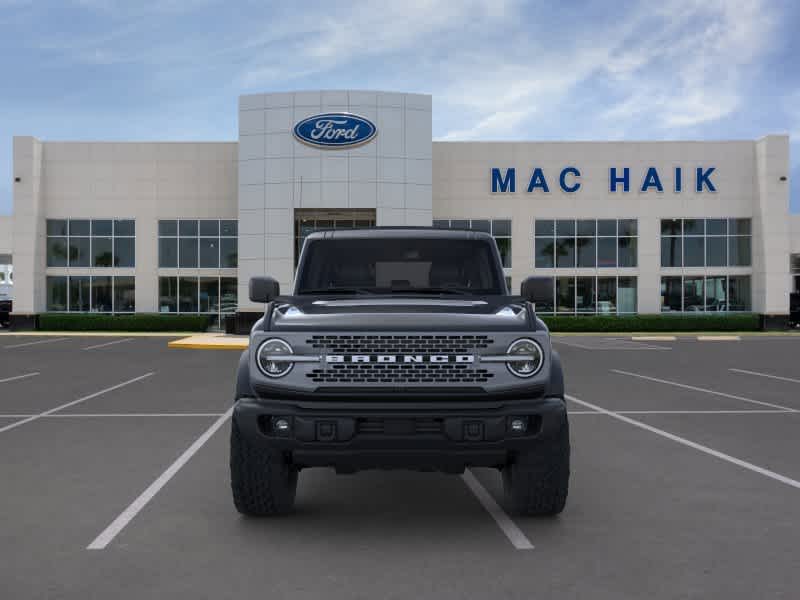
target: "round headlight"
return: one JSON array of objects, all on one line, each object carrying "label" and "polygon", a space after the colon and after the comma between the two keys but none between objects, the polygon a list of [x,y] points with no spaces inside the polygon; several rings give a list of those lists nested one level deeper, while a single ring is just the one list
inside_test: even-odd
[{"label": "round headlight", "polygon": [[284,376],[290,372],[293,366],[292,362],[276,360],[275,357],[285,356],[293,353],[291,346],[281,339],[273,338],[265,341],[260,345],[257,352],[256,361],[260,370],[268,377],[280,377]]},{"label": "round headlight", "polygon": [[513,342],[507,350],[507,354],[514,358],[506,363],[508,368],[511,373],[519,377],[529,377],[534,375],[539,372],[543,364],[543,352],[541,346],[535,341],[531,339],[520,339]]}]

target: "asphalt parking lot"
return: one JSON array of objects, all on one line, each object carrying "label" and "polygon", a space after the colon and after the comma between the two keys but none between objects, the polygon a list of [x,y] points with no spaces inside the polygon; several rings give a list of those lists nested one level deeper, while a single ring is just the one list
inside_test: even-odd
[{"label": "asphalt parking lot", "polygon": [[573,456],[571,490],[566,510],[555,519],[509,518],[503,510],[499,474],[477,469],[463,477],[426,473],[372,472],[340,477],[326,470],[306,470],[300,474],[296,514],[283,519],[245,520],[233,509],[227,476],[229,413],[238,351],[168,349],[165,337],[36,337],[1,334],[0,351],[0,597],[5,598],[334,598],[727,598],[797,598],[800,577],[800,337],[746,337],[739,341],[640,341],[598,337],[558,337],[554,342],[564,361],[570,403]]}]

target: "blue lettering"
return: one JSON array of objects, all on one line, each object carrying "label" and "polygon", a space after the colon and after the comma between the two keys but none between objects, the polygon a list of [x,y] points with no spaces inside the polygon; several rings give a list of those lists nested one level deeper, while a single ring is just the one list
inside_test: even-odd
[{"label": "blue lettering", "polygon": [[528,193],[532,192],[535,188],[539,188],[545,192],[549,192],[549,188],[541,168],[537,167],[533,171],[527,190]]},{"label": "blue lettering", "polygon": [[641,192],[647,192],[649,188],[654,187],[659,192],[663,192],[663,187],[660,180],[656,167],[650,167],[647,172],[644,178],[641,188]]},{"label": "blue lettering", "polygon": [[711,174],[715,171],[714,167],[709,168],[704,170],[701,166],[696,169],[696,192],[702,192],[704,185],[710,192],[714,192],[717,190],[710,179]]},{"label": "blue lettering", "polygon": [[680,193],[682,190],[682,167],[676,167],[675,170],[674,189],[675,193]]},{"label": "blue lettering", "polygon": [[491,168],[492,179],[491,190],[494,193],[499,192],[504,193],[508,192],[513,193],[516,191],[515,186],[515,168],[507,168],[505,178],[502,178],[501,169],[497,168]]},{"label": "blue lettering", "polygon": [[581,186],[580,182],[576,181],[570,186],[567,185],[566,180],[566,175],[572,174],[576,179],[580,177],[580,171],[576,168],[572,167],[568,167],[561,170],[559,181],[561,189],[565,192],[569,193],[573,193],[577,191]]},{"label": "blue lettering", "polygon": [[617,177],[617,168],[611,167],[609,173],[610,183],[609,188],[610,192],[617,192],[617,183],[623,183],[623,192],[629,192],[630,170],[628,167],[623,168],[623,173],[622,177]]}]

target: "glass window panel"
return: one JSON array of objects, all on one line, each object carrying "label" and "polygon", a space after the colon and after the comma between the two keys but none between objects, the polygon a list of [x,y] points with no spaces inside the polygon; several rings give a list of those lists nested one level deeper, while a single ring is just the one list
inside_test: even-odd
[{"label": "glass window panel", "polygon": [[579,237],[577,240],[577,267],[596,267],[596,238],[592,237]]},{"label": "glass window panel", "polygon": [[637,254],[638,238],[618,238],[618,267],[637,267]]},{"label": "glass window panel", "polygon": [[82,236],[90,236],[90,229],[89,220],[69,220],[69,235]]},{"label": "glass window panel", "polygon": [[751,311],[751,291],[750,276],[729,276],[728,301],[728,310],[733,311]]},{"label": "glass window panel", "polygon": [[67,220],[61,219],[57,220],[47,219],[47,236],[67,236]]},{"label": "glass window panel", "polygon": [[67,266],[67,237],[52,237],[47,239],[47,266],[52,267],[63,267]]},{"label": "glass window panel", "polygon": [[179,241],[179,266],[182,268],[196,268],[198,265],[198,238],[181,238]]},{"label": "glass window panel", "polygon": [[469,221],[465,220],[450,220],[450,229],[469,229]]},{"label": "glass window panel", "polygon": [[502,220],[492,220],[492,234],[495,236],[511,236],[511,220],[504,219]]},{"label": "glass window panel", "polygon": [[638,235],[638,223],[636,219],[623,219],[618,221],[618,225],[619,229],[618,234],[621,237],[634,237]]},{"label": "glass window panel", "polygon": [[175,238],[159,238],[159,268],[177,268],[177,254],[178,240]]},{"label": "glass window panel", "polygon": [[235,238],[221,238],[220,241],[221,265],[222,268],[236,268],[238,265],[238,240]]},{"label": "glass window panel", "polygon": [[97,312],[113,312],[113,299],[112,278],[107,275],[102,277],[93,277],[91,283],[92,311]]},{"label": "glass window panel", "polygon": [[554,313],[554,285],[555,279],[551,277],[536,277],[535,280],[533,297],[533,301],[537,313]]},{"label": "glass window panel", "polygon": [[727,219],[706,219],[706,235],[727,235]]},{"label": "glass window panel", "polygon": [[91,228],[92,236],[111,236],[113,233],[113,226],[111,220],[91,220]]},{"label": "glass window panel", "polygon": [[567,220],[556,220],[556,236],[575,236],[575,221],[571,219]]},{"label": "glass window panel", "polygon": [[449,220],[433,220],[432,225],[434,228],[445,229],[449,229]]},{"label": "glass window panel", "polygon": [[705,231],[705,219],[684,219],[683,224],[683,231],[685,236],[696,235],[704,235]]},{"label": "glass window panel", "polygon": [[[353,219],[337,219],[334,224],[334,228],[350,229],[354,228],[354,223]],[[464,228],[465,229],[469,228],[466,225]]]},{"label": "glass window panel", "polygon": [[751,219],[729,219],[729,235],[751,235]]},{"label": "glass window panel", "polygon": [[597,225],[597,236],[617,236],[617,220],[598,220]]},{"label": "glass window panel", "polygon": [[112,255],[113,257],[112,242],[112,238],[92,238],[92,244],[93,266],[98,267],[111,267],[113,264]]},{"label": "glass window panel", "polygon": [[617,281],[615,277],[599,277],[597,284],[597,312],[600,314],[615,314],[617,311]]},{"label": "glass window panel", "polygon": [[685,277],[683,283],[684,311],[695,312],[704,310],[704,277]]},{"label": "glass window panel", "polygon": [[46,279],[46,306],[48,311],[67,311],[67,277],[49,276]]},{"label": "glass window panel", "polygon": [[637,277],[620,277],[618,281],[618,313],[637,313]]},{"label": "glass window panel", "polygon": [[198,225],[196,220],[179,220],[179,235],[182,237],[193,237],[197,236],[198,232]]},{"label": "glass window panel", "polygon": [[114,278],[114,312],[135,312],[135,278],[124,276]]},{"label": "glass window panel", "polygon": [[678,237],[661,237],[661,267],[678,267],[682,266],[682,238]]},{"label": "glass window panel", "polygon": [[200,250],[200,268],[219,268],[219,247],[218,238],[200,238],[199,244]]},{"label": "glass window panel", "polygon": [[727,288],[727,278],[723,276],[706,277],[705,288],[705,305],[706,311],[728,311],[726,299]]},{"label": "glass window panel", "polygon": [[199,223],[199,236],[206,236],[215,237],[219,236],[219,220],[201,220]]},{"label": "glass window panel", "polygon": [[89,267],[91,262],[90,253],[90,237],[69,237],[69,265],[72,267]]},{"label": "glass window panel", "polygon": [[595,313],[597,308],[595,298],[595,289],[596,277],[577,277],[577,290],[576,305],[578,313]]},{"label": "glass window panel", "polygon": [[706,264],[711,267],[727,265],[727,238],[723,237],[706,237]]},{"label": "glass window panel", "polygon": [[177,220],[159,220],[159,236],[177,236]]},{"label": "glass window panel", "polygon": [[597,266],[603,268],[612,267],[616,267],[617,263],[617,240],[614,238],[598,238],[597,243],[598,251]]},{"label": "glass window panel", "polygon": [[219,312],[219,279],[216,277],[211,278],[207,277],[201,277],[199,283],[199,312]]},{"label": "glass window panel", "polygon": [[664,236],[676,235],[679,236],[682,234],[682,223],[681,219],[661,219],[661,235]]},{"label": "glass window panel", "polygon": [[235,237],[238,235],[238,220],[220,220],[220,235],[224,236]]},{"label": "glass window panel", "polygon": [[159,277],[159,305],[158,310],[162,313],[173,313],[177,311],[177,277]]},{"label": "glass window panel", "polygon": [[596,234],[596,220],[577,220],[577,236],[590,236],[594,237]]},{"label": "glass window panel", "polygon": [[536,268],[554,268],[555,242],[552,237],[548,238],[539,237],[535,239],[535,264]]},{"label": "glass window panel", "polygon": [[511,268],[511,238],[495,238],[501,258],[503,268]]},{"label": "glass window panel", "polygon": [[198,278],[194,277],[181,277],[178,282],[179,300],[179,312],[184,313],[194,313],[198,312]]},{"label": "glass window panel", "polygon": [[[374,226],[374,223],[370,220],[360,220],[356,219],[355,222],[355,228],[368,228]],[[318,228],[326,228],[331,226],[329,225],[325,225],[326,221],[321,221],[317,221]]]},{"label": "glass window panel", "polygon": [[684,267],[699,267],[704,266],[705,262],[704,255],[704,237],[685,237],[683,241],[684,247]]},{"label": "glass window panel", "polygon": [[729,266],[751,266],[751,237],[747,236],[733,236],[729,238]]},{"label": "glass window panel", "polygon": [[574,313],[575,309],[575,277],[558,277],[556,280],[556,304],[558,313]]},{"label": "glass window panel", "polygon": [[553,236],[555,229],[555,222],[552,220],[541,220],[537,219],[535,222],[535,236]]},{"label": "glass window panel", "polygon": [[[491,222],[488,220],[471,220],[471,229],[475,231],[479,231],[487,233],[491,233]],[[500,234],[495,233],[496,236]]]},{"label": "glass window panel", "polygon": [[661,312],[678,312],[682,311],[682,284],[681,277],[661,277]]},{"label": "glass window panel", "polygon": [[91,293],[90,278],[87,276],[71,276],[69,279],[69,308],[70,312],[89,312],[91,309]]},{"label": "glass window panel", "polygon": [[114,266],[126,268],[130,268],[135,266],[135,238],[114,238]]},{"label": "glass window panel", "polygon": [[115,220],[114,223],[114,235],[119,236],[126,236],[130,237],[135,236],[135,220]]},{"label": "glass window panel", "polygon": [[575,267],[575,238],[569,237],[571,238],[557,238],[556,243],[556,263],[558,268],[571,268]]},{"label": "glass window panel", "polygon": [[790,254],[790,271],[793,273],[800,273],[800,254]]},{"label": "glass window panel", "polygon": [[233,277],[222,277],[220,280],[220,308],[222,313],[234,313],[237,309],[237,297],[238,293],[237,284],[237,278]]}]

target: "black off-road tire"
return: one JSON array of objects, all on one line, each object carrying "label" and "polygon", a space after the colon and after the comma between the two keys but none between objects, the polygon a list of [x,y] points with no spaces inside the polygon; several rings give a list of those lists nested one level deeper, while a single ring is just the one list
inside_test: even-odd
[{"label": "black off-road tire", "polygon": [[515,514],[527,516],[552,516],[561,513],[565,506],[567,497],[570,469],[570,449],[568,421],[565,414],[561,428],[556,434],[538,442],[537,446],[517,456],[515,461],[505,466],[502,471],[503,484],[506,506]]},{"label": "black off-road tire", "polygon": [[293,510],[298,477],[298,470],[289,464],[279,452],[262,447],[256,447],[243,437],[234,418],[232,422],[230,446],[230,459],[231,485],[235,507],[241,513],[248,516],[259,517],[286,514]]}]

